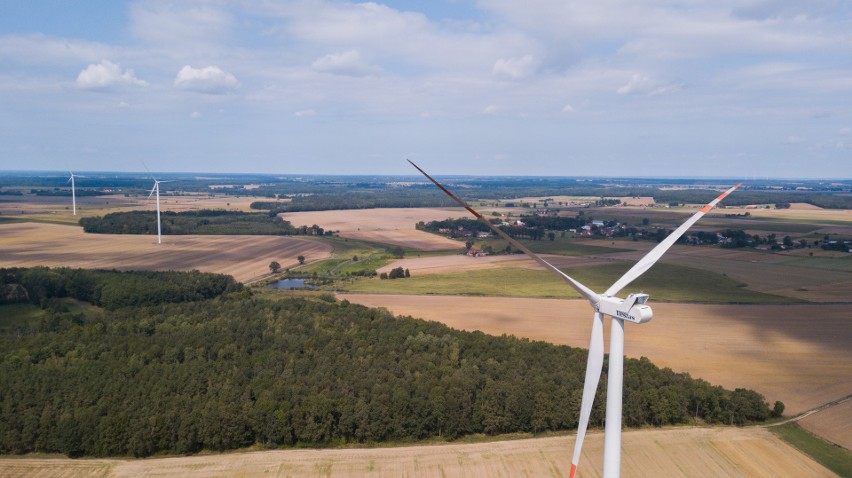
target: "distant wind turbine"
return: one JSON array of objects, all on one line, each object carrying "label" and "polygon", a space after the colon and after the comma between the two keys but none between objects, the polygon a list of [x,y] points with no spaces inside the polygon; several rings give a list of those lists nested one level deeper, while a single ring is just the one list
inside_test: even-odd
[{"label": "distant wind turbine", "polygon": [[73,215],[76,215],[76,206],[75,185],[75,180],[74,182],[75,177],[86,177],[84,176],[78,175],[74,175],[74,173],[70,171],[69,170],[70,177],[68,181],[66,181],[71,183],[72,191],[72,197]]},{"label": "distant wind turbine", "polygon": [[155,178],[147,167],[143,161],[143,165],[148,172],[151,178],[154,182],[154,185],[147,199],[150,200],[151,196],[156,192],[156,202],[157,224],[157,243],[161,245],[161,231],[160,208],[160,200],[159,196],[160,190],[159,186],[161,183],[172,182],[171,180],[161,181]]},{"label": "distant wind turbine", "polygon": [[649,295],[642,293],[629,294],[626,299],[616,298],[615,294],[647,271],[691,226],[741,184],[733,186],[701,209],[655,247],[602,294],[598,294],[569,276],[534,253],[501,230],[440,184],[414,163],[408,160],[413,166],[444,192],[472,214],[498,235],[558,276],[589,302],[594,310],[593,324],[586,370],[577,435],[570,471],[570,478],[575,476],[595,394],[602,369],[604,354],[603,323],[604,314],[612,318],[608,375],[604,445],[603,478],[616,478],[620,477],[624,342],[624,320],[640,324],[650,321],[653,315],[650,307],[646,305]]}]

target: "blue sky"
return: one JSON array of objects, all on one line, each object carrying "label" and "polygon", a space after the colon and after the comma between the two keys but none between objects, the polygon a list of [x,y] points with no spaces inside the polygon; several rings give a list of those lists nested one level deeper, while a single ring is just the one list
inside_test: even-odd
[{"label": "blue sky", "polygon": [[403,1],[367,3],[308,0],[134,1],[6,0],[0,3],[0,169],[141,171],[141,160],[157,171],[254,172],[285,174],[409,174],[408,157],[436,174],[683,176],[852,178],[852,3],[842,0],[692,0],[684,3],[670,0],[485,0]]}]

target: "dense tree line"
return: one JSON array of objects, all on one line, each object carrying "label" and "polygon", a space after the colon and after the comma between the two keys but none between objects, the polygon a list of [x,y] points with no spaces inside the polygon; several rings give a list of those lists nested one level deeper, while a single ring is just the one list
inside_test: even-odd
[{"label": "dense tree line", "polygon": [[251,203],[250,208],[260,210],[269,210],[276,213],[285,212],[381,208],[449,207],[457,204],[437,189],[409,188],[404,189],[384,189],[341,193],[295,196],[288,202],[266,201],[259,201]]},{"label": "dense tree line", "polygon": [[[195,234],[226,235],[322,235],[326,232],[316,225],[295,227],[274,214],[219,210],[200,210],[196,211],[175,212],[167,211],[161,213],[161,223],[162,233],[168,235]],[[157,234],[156,211],[130,211],[113,213],[100,216],[81,218],[79,222],[85,232],[115,234]]]},{"label": "dense tree line", "polygon": [[[70,187],[66,189],[55,188],[53,189],[33,189],[29,192],[38,196],[61,196],[72,197],[72,192]],[[74,193],[77,197],[90,196],[100,196],[110,194],[112,193],[109,193],[91,189],[76,187]]]},{"label": "dense tree line", "polygon": [[128,306],[155,305],[163,303],[197,301],[216,297],[225,293],[242,290],[242,286],[229,275],[197,272],[174,272],[98,270],[36,267],[0,269],[0,304],[21,303],[27,302],[44,307],[54,298],[70,297],[112,310]]},{"label": "dense tree line", "polygon": [[[386,311],[323,298],[260,299],[244,292],[199,302],[130,307],[100,312],[74,313],[55,300],[44,311],[44,317],[27,322],[6,305],[0,321],[0,453],[58,452],[76,456],[146,456],[156,453],[194,453],[204,450],[225,450],[257,444],[270,447],[416,440],[432,437],[454,438],[473,433],[536,432],[576,428],[587,351],[539,342],[453,330],[438,323],[394,317]],[[625,361],[625,423],[629,426],[660,425],[698,421],[741,424],[766,419],[771,413],[762,396],[747,390],[729,391],[652,364],[647,359]],[[600,389],[592,415],[592,426],[603,425],[605,390]]]}]

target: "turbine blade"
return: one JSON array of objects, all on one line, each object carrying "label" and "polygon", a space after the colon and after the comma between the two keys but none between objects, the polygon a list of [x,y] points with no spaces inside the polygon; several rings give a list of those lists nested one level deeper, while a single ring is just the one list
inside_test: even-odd
[{"label": "turbine blade", "polygon": [[594,315],[585,377],[578,428],[570,472],[570,478],[574,477],[580,457],[591,411],[600,378],[603,363],[604,351],[603,326],[603,314],[597,311]]},{"label": "turbine blade", "polygon": [[150,199],[153,194],[155,190],[156,188],[157,190],[157,186],[155,183],[155,185],[152,189],[147,198],[147,200],[151,200]]},{"label": "turbine blade", "polygon": [[663,254],[696,222],[728,195],[740,186],[743,183],[739,183],[726,191],[705,206],[691,217],[655,247],[638,262],[610,287],[604,294],[606,296],[612,296],[616,294],[623,288],[646,272],[652,266],[656,263]]},{"label": "turbine blade", "polygon": [[144,161],[141,161],[143,165],[143,166],[148,173],[152,180],[157,181]]},{"label": "turbine blade", "polygon": [[513,246],[522,251],[556,275],[574,289],[582,296],[591,302],[593,306],[600,300],[598,294],[566,274],[524,246],[494,225],[465,202],[456,196],[434,179],[422,169],[410,160],[407,161],[424,175],[428,179],[461,206],[467,210],[499,236],[507,241]]}]

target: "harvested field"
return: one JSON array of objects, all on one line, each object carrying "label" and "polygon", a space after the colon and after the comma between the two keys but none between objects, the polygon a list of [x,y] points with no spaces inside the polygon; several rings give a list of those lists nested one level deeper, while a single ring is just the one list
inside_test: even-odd
[{"label": "harvested field", "polygon": [[[780,399],[787,405],[787,415],[799,413],[849,394],[852,390],[852,322],[846,305],[789,305],[785,306],[652,303],[656,317],[647,325],[626,327],[625,353],[630,358],[647,357],[658,366],[672,368],[729,388],[752,388],[763,394],[770,403]],[[372,307],[385,307],[394,313],[438,321],[462,330],[479,330],[492,335],[507,334],[555,343],[587,348],[591,329],[591,311],[586,302],[578,300],[439,296],[340,294],[340,298]]]},{"label": "harvested field", "polygon": [[377,208],[340,211],[297,212],[281,214],[282,218],[296,225],[307,225],[316,224],[328,231],[339,231],[340,236],[357,239],[378,242],[429,251],[434,250],[458,249],[464,246],[460,243],[438,235],[416,230],[415,226],[418,221],[426,222],[451,218],[467,218],[470,214],[460,209],[414,208]]},{"label": "harvested field", "polygon": [[848,450],[852,450],[852,409],[852,399],[841,404],[806,417],[798,421],[799,425],[809,431],[831,442],[841,446]]},{"label": "harvested field", "polygon": [[726,207],[723,214],[743,214],[747,212],[753,217],[760,218],[769,218],[793,221],[807,223],[818,223],[824,221],[828,223],[839,222],[843,222],[852,223],[852,210],[844,209],[824,209],[813,206],[809,207],[803,207],[801,206],[793,208],[791,204],[791,208],[787,209],[746,208],[738,207]]},{"label": "harvested field", "polygon": [[[83,196],[77,198],[77,207],[78,217],[71,214],[71,197],[56,197],[27,194],[22,196],[9,196],[0,202],[0,215],[16,217],[23,216],[37,217],[44,215],[51,219],[66,219],[74,224],[82,216],[104,215],[108,213],[135,210],[155,210],[155,202],[144,196],[135,196],[127,197],[123,195]],[[259,198],[255,197],[241,197],[217,195],[194,195],[174,196],[163,193],[160,200],[161,211],[184,211],[206,209],[220,209],[257,212],[248,206]]]},{"label": "harvested field", "polygon": [[[0,477],[13,476],[65,477],[90,476],[133,477],[241,477],[258,476],[281,477],[394,477],[407,476],[430,477],[463,476],[499,477],[559,477],[568,475],[570,450],[573,445],[574,436],[555,437],[469,444],[432,445],[391,448],[319,450],[287,450],[139,460],[83,460],[14,458],[0,459]],[[623,434],[622,476],[639,477],[766,477],[789,476],[832,477],[837,476],[762,428],[684,428],[678,429],[627,431]],[[579,469],[580,476],[601,476],[603,434],[592,430],[587,437]],[[79,473],[87,466],[91,466],[91,474]]]},{"label": "harvested field", "polygon": [[80,227],[37,223],[0,224],[0,267],[17,267],[35,266],[97,268],[129,270],[193,270],[230,274],[240,281],[246,281],[269,273],[268,264],[277,260],[284,268],[298,265],[297,257],[302,254],[310,261],[330,257],[332,247],[327,244],[311,239],[275,236],[217,236],[197,235],[163,236],[163,244],[156,244],[156,237],[149,235],[125,235],[85,234]]}]

